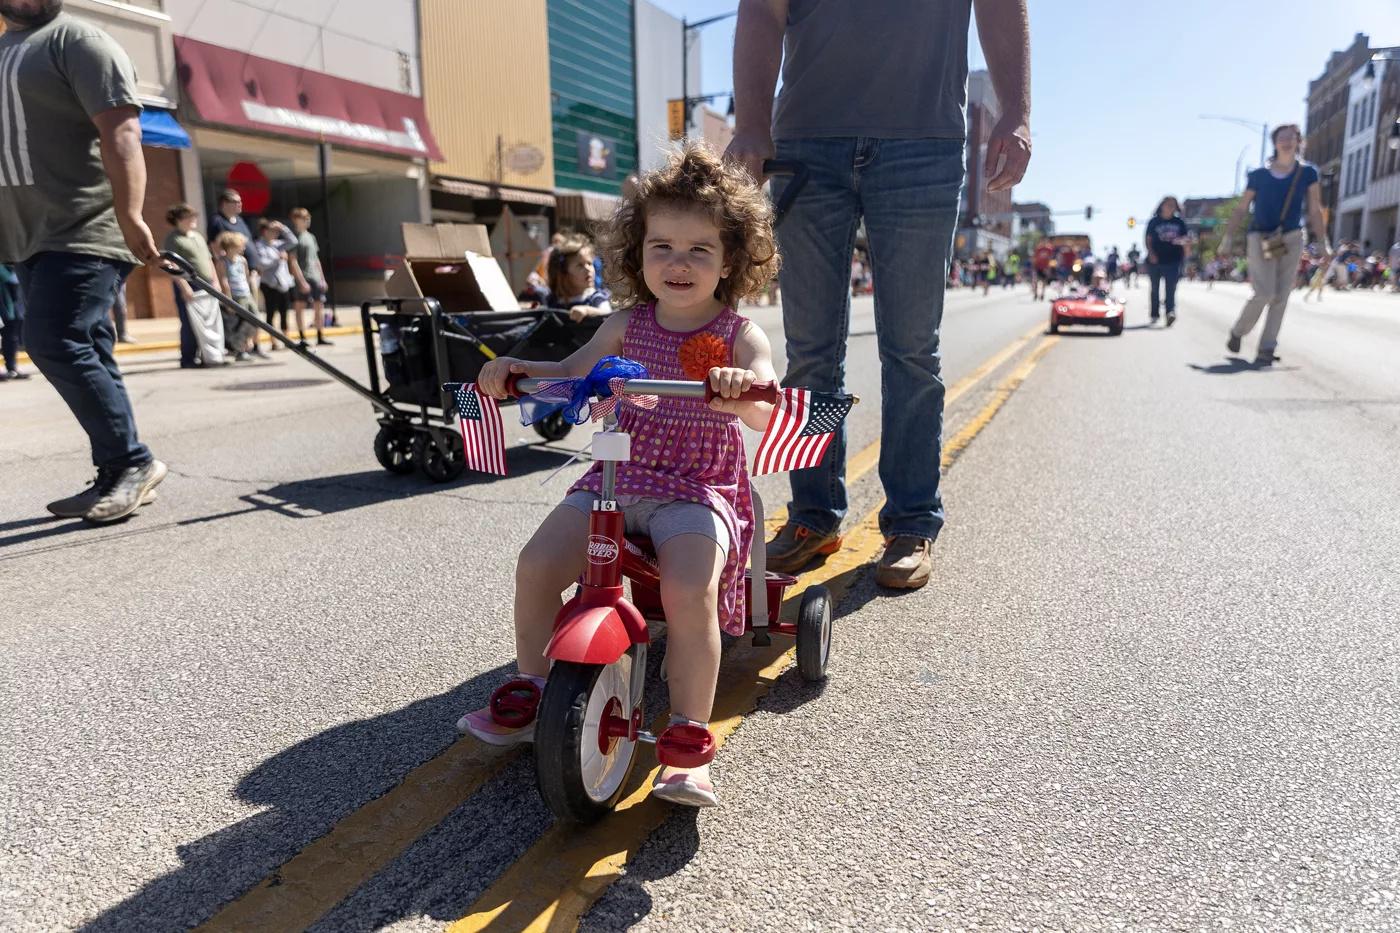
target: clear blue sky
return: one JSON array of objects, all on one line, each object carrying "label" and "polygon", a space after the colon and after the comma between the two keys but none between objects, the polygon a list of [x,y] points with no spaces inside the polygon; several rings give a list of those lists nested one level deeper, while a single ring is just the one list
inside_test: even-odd
[{"label": "clear blue sky", "polygon": [[[1202,114],[1222,114],[1270,124],[1305,123],[1307,83],[1321,74],[1330,52],[1348,47],[1357,31],[1370,34],[1372,47],[1400,46],[1400,0],[1179,0],[1175,3],[1138,0],[1030,0],[1034,153],[1027,176],[1014,192],[1017,201],[1044,201],[1055,209],[1081,212],[1056,218],[1060,231],[1090,233],[1097,251],[1141,239],[1127,231],[1127,217],[1145,218],[1165,193],[1180,197],[1226,195],[1233,192],[1237,160],[1243,150],[1245,169],[1258,164],[1259,132],[1198,117]],[[730,90],[734,20],[730,19],[704,28],[703,75],[706,92]],[[736,9],[738,0],[651,0],[674,15],[696,20]],[[984,67],[975,27],[969,48],[972,67]],[[1082,211],[1086,204],[1094,205],[1094,221],[1085,223]]]}]

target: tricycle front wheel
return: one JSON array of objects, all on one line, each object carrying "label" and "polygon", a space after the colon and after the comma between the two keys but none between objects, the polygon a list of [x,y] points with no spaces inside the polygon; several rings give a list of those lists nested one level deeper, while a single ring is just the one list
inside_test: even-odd
[{"label": "tricycle front wheel", "polygon": [[634,695],[640,706],[641,688],[634,689],[633,677],[645,677],[644,664],[638,664],[639,650],[636,646],[611,665],[592,665],[560,661],[553,664],[540,704],[535,729],[534,750],[537,784],[547,806],[560,818],[581,822],[593,822],[610,812],[622,795],[635,758],[636,743],[624,737],[609,737],[603,734],[605,720],[610,714],[631,720]]}]

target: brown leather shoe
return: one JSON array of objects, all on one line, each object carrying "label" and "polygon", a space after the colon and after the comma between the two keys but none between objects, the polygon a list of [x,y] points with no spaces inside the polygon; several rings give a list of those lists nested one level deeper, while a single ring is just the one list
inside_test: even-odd
[{"label": "brown leather shoe", "polygon": [[839,550],[843,539],[837,532],[829,536],[822,536],[802,526],[790,522],[785,524],[775,537],[766,544],[767,569],[779,573],[797,573],[819,555],[829,555]]},{"label": "brown leather shoe", "polygon": [[927,584],[931,575],[931,543],[930,539],[914,536],[900,535],[888,539],[876,572],[876,583],[882,586],[899,589],[917,589]]}]

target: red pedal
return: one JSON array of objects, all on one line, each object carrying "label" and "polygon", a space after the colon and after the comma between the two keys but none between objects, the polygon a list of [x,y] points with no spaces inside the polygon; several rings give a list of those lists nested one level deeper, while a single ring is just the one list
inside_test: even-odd
[{"label": "red pedal", "polygon": [[656,742],[656,758],[663,765],[682,768],[692,768],[707,764],[713,760],[716,750],[716,744],[713,734],[706,728],[688,724],[677,724],[669,727],[661,733]]},{"label": "red pedal", "polygon": [[541,695],[540,690],[533,682],[521,679],[509,682],[496,690],[493,694],[489,703],[492,719],[496,724],[509,728],[520,728],[529,724],[535,719]]}]

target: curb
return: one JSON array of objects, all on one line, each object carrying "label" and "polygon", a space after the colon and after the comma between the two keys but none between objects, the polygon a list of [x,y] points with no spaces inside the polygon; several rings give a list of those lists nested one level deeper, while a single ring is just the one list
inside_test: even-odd
[{"label": "curb", "polygon": [[[119,356],[157,352],[178,351],[180,347],[179,340],[173,341],[160,341],[144,342],[136,344],[116,344],[114,348],[114,355]],[[324,327],[322,331],[326,336],[341,336],[358,335],[363,333],[363,327],[359,325]],[[17,362],[22,363],[32,363],[27,353],[22,352],[18,355]]]}]

